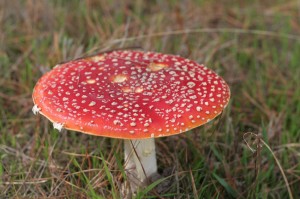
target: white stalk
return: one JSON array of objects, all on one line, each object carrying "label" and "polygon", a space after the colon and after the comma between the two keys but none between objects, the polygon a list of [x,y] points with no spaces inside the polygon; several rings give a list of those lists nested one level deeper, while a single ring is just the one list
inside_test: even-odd
[{"label": "white stalk", "polygon": [[125,168],[132,192],[136,192],[137,189],[147,184],[147,178],[156,173],[157,173],[157,165],[155,147],[155,142],[153,137],[148,139],[128,140],[124,140],[125,163]]}]

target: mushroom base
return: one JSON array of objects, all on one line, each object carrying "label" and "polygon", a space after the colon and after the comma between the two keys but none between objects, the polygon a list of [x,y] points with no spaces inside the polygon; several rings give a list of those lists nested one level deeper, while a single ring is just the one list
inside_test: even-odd
[{"label": "mushroom base", "polygon": [[149,177],[157,173],[157,165],[155,147],[155,141],[153,137],[148,139],[130,140],[124,140],[125,163],[125,168],[130,186],[131,192],[134,193],[140,188],[144,187],[149,183],[148,180]]}]

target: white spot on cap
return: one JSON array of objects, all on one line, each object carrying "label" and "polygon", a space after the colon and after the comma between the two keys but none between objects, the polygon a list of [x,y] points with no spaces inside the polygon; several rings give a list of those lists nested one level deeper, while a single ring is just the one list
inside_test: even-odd
[{"label": "white spot on cap", "polygon": [[116,125],[121,124],[120,120],[115,120],[112,122]]},{"label": "white spot on cap", "polygon": [[93,84],[97,81],[94,79],[88,79],[87,82],[89,84]]},{"label": "white spot on cap", "polygon": [[69,99],[66,97],[65,97],[61,100],[66,101]]},{"label": "white spot on cap", "polygon": [[128,93],[132,91],[133,90],[129,87],[123,87],[122,90],[123,92]]},{"label": "white spot on cap", "polygon": [[202,109],[202,108],[198,106],[197,105],[196,110],[200,112]]},{"label": "white spot on cap", "polygon": [[197,99],[197,96],[196,95],[192,95],[191,97],[190,95],[190,99]]},{"label": "white spot on cap", "polygon": [[121,83],[127,80],[128,76],[127,78],[127,75],[123,74],[119,74],[111,77],[111,81],[114,83]]},{"label": "white spot on cap", "polygon": [[58,130],[60,133],[61,129],[62,131],[63,125],[62,123],[58,123],[54,122],[53,124],[53,128]]},{"label": "white spot on cap", "polygon": [[95,62],[103,61],[105,59],[104,55],[98,55],[96,56],[90,57],[91,60]]},{"label": "white spot on cap", "polygon": [[42,109],[40,108],[36,105],[34,105],[32,109],[33,114],[36,115],[38,113],[40,113],[38,112]]},{"label": "white spot on cap", "polygon": [[135,93],[139,93],[143,92],[144,88],[143,90],[143,87],[138,87],[135,89]]},{"label": "white spot on cap", "polygon": [[168,65],[163,63],[150,63],[148,66],[148,68],[152,71],[157,71],[161,70],[166,67],[168,67]]},{"label": "white spot on cap", "polygon": [[187,85],[189,88],[193,88],[196,84],[193,82],[188,82]]},{"label": "white spot on cap", "polygon": [[130,125],[131,126],[133,127],[137,125],[136,124],[135,122],[131,122]]},{"label": "white spot on cap", "polygon": [[89,103],[89,106],[93,106],[97,103],[93,101]]}]

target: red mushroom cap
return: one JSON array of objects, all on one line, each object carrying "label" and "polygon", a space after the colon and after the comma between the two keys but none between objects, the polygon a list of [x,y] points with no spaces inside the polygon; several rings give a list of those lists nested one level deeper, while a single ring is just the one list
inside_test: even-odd
[{"label": "red mushroom cap", "polygon": [[40,113],[55,123],[61,124],[64,128],[100,136],[128,139],[137,139],[172,135],[184,132],[208,122],[221,113],[228,103],[230,96],[230,90],[224,80],[211,70],[190,60],[177,56],[151,52],[135,51],[115,51],[72,61],[57,66],[41,78],[36,85],[33,92],[33,100]]}]

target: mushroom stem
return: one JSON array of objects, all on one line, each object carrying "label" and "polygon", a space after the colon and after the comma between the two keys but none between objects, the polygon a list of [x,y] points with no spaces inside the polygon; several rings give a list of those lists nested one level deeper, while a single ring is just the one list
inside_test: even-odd
[{"label": "mushroom stem", "polygon": [[155,147],[155,142],[154,138],[148,138],[150,139],[124,140],[125,163],[125,168],[132,192],[134,193],[139,188],[140,188],[148,183],[147,180],[153,174],[157,173],[157,165]]}]

